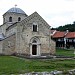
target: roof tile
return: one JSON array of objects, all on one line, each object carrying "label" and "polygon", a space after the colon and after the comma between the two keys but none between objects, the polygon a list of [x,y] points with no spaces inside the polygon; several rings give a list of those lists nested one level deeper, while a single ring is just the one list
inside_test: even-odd
[{"label": "roof tile", "polygon": [[67,33],[68,34],[64,37],[69,38],[75,38],[75,32],[71,32]]},{"label": "roof tile", "polygon": [[51,37],[56,38],[60,38],[65,36],[65,32],[62,32],[58,31]]}]

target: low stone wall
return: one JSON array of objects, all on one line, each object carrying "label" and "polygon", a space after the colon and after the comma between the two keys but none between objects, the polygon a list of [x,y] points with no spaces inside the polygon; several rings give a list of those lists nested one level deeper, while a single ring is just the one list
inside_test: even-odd
[{"label": "low stone wall", "polygon": [[[64,71],[57,71],[57,70],[49,72],[33,72],[22,74],[17,74],[20,75],[75,75],[75,69],[72,70],[63,72]],[[12,74],[10,75],[14,75],[16,74]]]},{"label": "low stone wall", "polygon": [[[53,75],[62,74],[62,71],[53,71],[49,72],[33,72],[22,74],[18,74],[21,75]],[[10,74],[13,75],[15,74]]]}]

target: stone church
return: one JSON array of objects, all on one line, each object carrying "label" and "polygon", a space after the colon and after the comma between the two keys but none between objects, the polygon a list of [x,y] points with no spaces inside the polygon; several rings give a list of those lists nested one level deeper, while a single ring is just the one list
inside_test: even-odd
[{"label": "stone church", "polygon": [[10,9],[5,13],[3,15],[3,23],[4,24],[0,25],[0,54],[9,55],[15,54],[18,55],[22,55],[31,57],[40,56],[46,56],[50,55],[55,54],[55,43],[52,39],[51,41],[50,31],[50,27],[48,23],[36,12],[35,12],[28,16],[22,9],[15,7],[14,7]]}]

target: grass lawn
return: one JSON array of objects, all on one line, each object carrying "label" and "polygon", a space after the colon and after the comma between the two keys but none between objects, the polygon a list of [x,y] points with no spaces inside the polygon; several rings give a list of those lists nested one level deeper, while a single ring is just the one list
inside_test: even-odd
[{"label": "grass lawn", "polygon": [[56,51],[56,55],[69,56],[74,57],[74,50],[69,49],[71,50],[65,49],[61,49],[57,48]]},{"label": "grass lawn", "polygon": [[14,74],[12,73],[16,74],[28,72],[39,71],[44,71],[59,70],[67,70],[74,69],[75,67],[75,60],[73,59],[64,60],[54,59],[56,60],[51,59],[47,60],[49,59],[45,60],[35,59],[22,59],[24,58],[21,59],[16,57],[8,56],[0,56],[0,75],[4,75],[3,74],[7,75]]}]

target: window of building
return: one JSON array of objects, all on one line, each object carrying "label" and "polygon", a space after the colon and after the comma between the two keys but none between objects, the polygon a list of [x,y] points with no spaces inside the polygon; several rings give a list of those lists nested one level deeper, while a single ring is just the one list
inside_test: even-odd
[{"label": "window of building", "polygon": [[18,21],[21,21],[21,18],[19,16]]},{"label": "window of building", "polygon": [[37,32],[38,31],[38,27],[37,23],[33,23],[33,29],[32,27],[33,31],[33,32]]},{"label": "window of building", "polygon": [[12,22],[12,17],[9,17],[9,22]]},{"label": "window of building", "polygon": [[37,25],[33,25],[33,31],[36,32],[37,32]]}]

